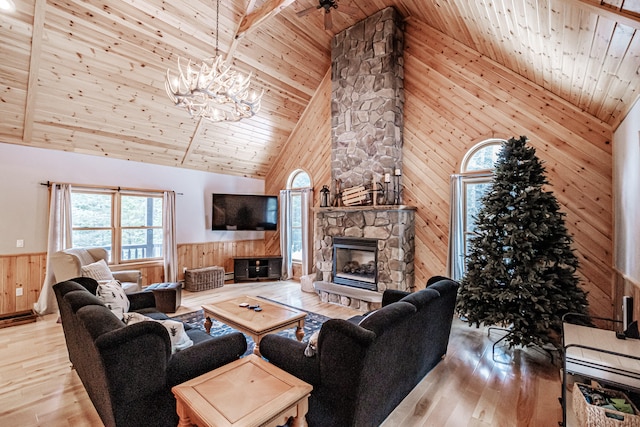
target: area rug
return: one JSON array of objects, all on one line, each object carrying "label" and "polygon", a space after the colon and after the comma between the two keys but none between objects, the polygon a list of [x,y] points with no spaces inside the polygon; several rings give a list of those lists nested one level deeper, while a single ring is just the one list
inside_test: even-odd
[{"label": "area rug", "polygon": [[[304,336],[302,341],[306,343],[311,335],[321,327],[324,322],[330,318],[320,314],[283,304],[284,305],[307,313],[304,325]],[[204,323],[204,310],[196,311],[172,317],[187,324],[193,328],[197,328],[205,332]],[[212,326],[210,332],[210,336],[220,336],[233,332],[237,332],[237,330],[212,318]],[[295,327],[280,331],[275,333],[291,339],[297,339],[295,335]],[[252,354],[255,344],[252,338],[244,334],[247,341],[247,350],[243,356]],[[276,302],[267,298],[258,297],[269,301]]]}]

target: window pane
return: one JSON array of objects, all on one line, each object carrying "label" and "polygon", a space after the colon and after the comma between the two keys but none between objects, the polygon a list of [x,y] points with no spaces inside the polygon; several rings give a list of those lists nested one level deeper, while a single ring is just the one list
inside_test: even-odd
[{"label": "window pane", "polygon": [[162,229],[124,229],[122,232],[122,246],[121,257],[122,261],[162,257],[163,235]]},{"label": "window pane", "polygon": [[292,227],[301,227],[301,196],[298,194],[291,194],[291,217]]},{"label": "window pane", "polygon": [[310,178],[308,174],[305,172],[298,172],[292,181],[291,186],[293,188],[307,188],[311,186]]},{"label": "window pane", "polygon": [[488,145],[477,151],[468,161],[466,171],[480,170],[484,170],[493,169],[497,160],[500,151],[503,145],[495,143],[497,144]]},{"label": "window pane", "polygon": [[74,247],[104,247],[108,252],[109,256],[108,260],[112,260],[111,251],[112,233],[110,229],[106,230],[76,230],[78,229],[72,231],[72,241]]},{"label": "window pane", "polygon": [[474,223],[477,215],[482,206],[482,197],[489,188],[491,184],[488,182],[486,183],[470,183],[466,185],[466,216],[467,232],[472,232],[475,228]]},{"label": "window pane", "polygon": [[482,198],[491,185],[491,181],[487,181],[474,183],[473,182],[465,184],[465,203],[466,207],[465,216],[465,228],[464,232],[466,237],[466,247],[468,247],[468,239],[475,229],[475,221],[478,213],[482,206]]},{"label": "window pane", "polygon": [[121,225],[125,227],[162,226],[162,199],[158,197],[134,196],[121,196]]},{"label": "window pane", "polygon": [[302,261],[302,233],[300,228],[293,228],[291,232],[291,257],[293,261]]},{"label": "window pane", "polygon": [[110,228],[112,224],[111,222],[112,204],[112,194],[97,194],[73,192],[71,197],[72,211],[72,220],[74,228]]}]

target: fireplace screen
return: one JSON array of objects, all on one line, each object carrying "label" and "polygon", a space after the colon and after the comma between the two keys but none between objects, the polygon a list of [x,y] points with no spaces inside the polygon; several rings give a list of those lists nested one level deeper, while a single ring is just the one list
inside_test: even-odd
[{"label": "fireplace screen", "polygon": [[339,284],[377,291],[377,239],[368,239],[341,237],[335,237],[333,241],[333,282]]}]

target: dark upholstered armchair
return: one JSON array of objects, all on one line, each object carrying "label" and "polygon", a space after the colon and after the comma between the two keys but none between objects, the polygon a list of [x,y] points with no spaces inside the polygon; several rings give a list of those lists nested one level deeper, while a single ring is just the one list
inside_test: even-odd
[{"label": "dark upholstered armchair", "polygon": [[[166,328],[157,322],[149,321],[126,325],[113,314],[93,293],[98,285],[92,278],[79,278],[54,285],[54,290],[57,300],[70,359],[101,419],[106,426],[176,426],[178,422],[175,399],[171,391],[172,387],[237,359],[245,352],[247,345],[245,337],[240,333],[234,333],[214,338],[196,328],[186,330],[187,335],[194,342],[193,346],[172,354],[170,338]],[[154,309],[155,300],[151,291],[129,295],[130,309],[158,319],[168,318]]]},{"label": "dark upholstered armchair", "polygon": [[272,363],[299,378],[313,385],[307,420],[310,427],[366,427],[379,425],[436,364],[441,360],[447,350],[458,287],[457,282],[444,278],[436,278],[426,289],[411,293],[388,291],[383,296],[383,307],[369,314],[350,320],[331,319],[324,323],[319,333],[317,354],[312,357],[304,357],[305,344],[273,334],[263,337],[260,347],[261,354]]}]

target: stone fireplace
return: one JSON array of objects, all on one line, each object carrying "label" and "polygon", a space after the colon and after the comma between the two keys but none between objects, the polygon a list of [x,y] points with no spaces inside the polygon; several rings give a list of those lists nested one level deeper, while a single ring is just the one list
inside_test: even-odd
[{"label": "stone fireplace", "polygon": [[367,239],[348,237],[333,237],[333,264],[332,272],[333,282],[336,284],[377,291],[377,239]]},{"label": "stone fireplace", "polygon": [[394,8],[386,8],[336,35],[332,43],[332,140],[331,163],[332,192],[335,201],[337,193],[351,187],[362,186],[369,188],[385,185],[391,175],[396,197],[383,199],[385,204],[393,199],[393,205],[376,205],[373,201],[378,199],[372,195],[369,205],[345,206],[335,203],[333,207],[316,208],[315,243],[316,281],[314,287],[324,301],[335,302],[365,311],[379,307],[385,289],[395,289],[408,291],[414,288],[415,208],[401,205],[402,148],[403,134],[404,78],[403,57],[404,39],[402,18]]},{"label": "stone fireplace", "polygon": [[[316,276],[318,280],[313,284],[323,301],[339,303],[364,311],[379,307],[384,290],[389,289],[412,291],[414,285],[415,208],[401,205],[373,206],[316,208],[315,243]],[[335,242],[343,246],[346,236],[348,242],[355,242],[358,250],[362,251],[364,242],[376,244],[376,278],[375,288],[341,283],[334,275],[334,264]],[[359,264],[364,261],[368,264],[370,260],[359,254],[357,260]]]}]

